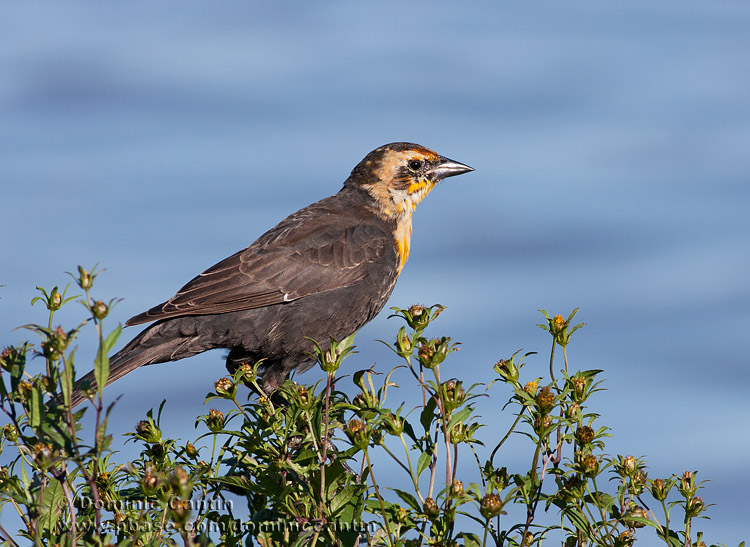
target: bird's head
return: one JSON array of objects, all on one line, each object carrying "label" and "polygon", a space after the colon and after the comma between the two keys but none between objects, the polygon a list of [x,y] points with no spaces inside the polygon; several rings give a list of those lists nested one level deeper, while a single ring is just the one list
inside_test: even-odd
[{"label": "bird's head", "polygon": [[356,166],[344,186],[362,188],[377,202],[381,213],[389,217],[395,217],[405,213],[410,214],[416,206],[432,189],[442,179],[471,171],[473,168],[441,156],[435,152],[417,144],[401,142],[384,145],[372,151]]}]

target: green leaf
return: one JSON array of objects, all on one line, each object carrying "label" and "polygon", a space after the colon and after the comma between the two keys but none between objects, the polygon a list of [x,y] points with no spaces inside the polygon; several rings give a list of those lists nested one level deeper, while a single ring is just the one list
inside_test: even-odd
[{"label": "green leaf", "polygon": [[116,343],[122,331],[122,325],[118,325],[114,330],[110,332],[108,336],[104,339],[103,343],[104,353],[108,354],[112,349]]},{"label": "green leaf", "polygon": [[65,406],[70,406],[73,389],[73,383],[75,375],[74,358],[74,351],[70,354],[69,358],[64,361],[64,367],[61,376],[61,387]]},{"label": "green leaf", "polygon": [[417,465],[417,477],[421,476],[424,470],[428,468],[432,460],[432,455],[430,451],[425,451],[420,454]]},{"label": "green leaf", "polygon": [[101,397],[105,385],[109,376],[109,359],[107,355],[103,350],[102,344],[100,345],[97,351],[95,362],[94,374],[97,385],[98,396]]},{"label": "green leaf", "polygon": [[427,402],[425,406],[420,415],[420,422],[426,432],[429,431],[431,423],[432,423],[435,417],[436,403],[435,399],[431,397]]},{"label": "green leaf", "polygon": [[409,506],[416,511],[420,511],[421,513],[422,508],[420,504],[416,498],[408,492],[402,490],[396,489],[392,490]]},{"label": "green leaf", "polygon": [[461,423],[467,420],[471,415],[474,409],[470,407],[466,407],[458,411],[453,414],[449,422],[447,428],[449,432],[457,423]]},{"label": "green leaf", "polygon": [[36,428],[40,425],[43,412],[42,403],[42,397],[38,386],[34,385],[31,391],[31,403],[28,410],[29,414],[29,422],[31,427]]},{"label": "green leaf", "polygon": [[584,514],[576,507],[570,507],[564,511],[565,515],[576,528],[577,529],[582,531],[588,535],[590,535],[590,525]]}]

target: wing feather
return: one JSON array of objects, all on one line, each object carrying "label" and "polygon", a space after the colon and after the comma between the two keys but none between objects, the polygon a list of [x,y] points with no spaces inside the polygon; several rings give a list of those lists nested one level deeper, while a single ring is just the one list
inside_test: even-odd
[{"label": "wing feather", "polygon": [[320,292],[349,286],[367,277],[371,265],[383,259],[392,243],[392,236],[377,219],[353,218],[347,215],[317,215],[304,209],[287,219],[247,248],[221,261],[186,284],[171,299],[129,320],[126,325],[134,325],[182,315],[195,315],[223,313],[280,304]]}]

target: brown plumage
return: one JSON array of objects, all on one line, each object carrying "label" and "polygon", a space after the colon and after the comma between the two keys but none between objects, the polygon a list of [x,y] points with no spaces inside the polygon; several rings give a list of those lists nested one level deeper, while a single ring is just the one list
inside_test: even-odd
[{"label": "brown plumage", "polygon": [[[245,249],[221,261],[186,284],[173,298],[125,322],[128,326],[154,322],[111,358],[109,384],[142,365],[178,360],[215,348],[228,348],[227,366],[231,371],[241,363],[264,360],[261,366],[263,388],[270,391],[278,387],[291,370],[305,371],[312,366],[310,338],[324,345],[332,337],[338,341],[358,330],[385,306],[409,253],[412,210],[441,179],[473,170],[419,145],[408,143],[392,143],[372,151],[355,167],[339,192],[292,214]],[[79,380],[72,404],[83,402],[81,383],[95,384],[92,372]]]}]

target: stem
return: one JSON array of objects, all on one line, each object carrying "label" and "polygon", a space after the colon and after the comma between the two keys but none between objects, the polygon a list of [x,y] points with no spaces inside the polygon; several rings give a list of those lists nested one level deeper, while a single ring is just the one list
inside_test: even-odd
[{"label": "stem", "polygon": [[551,350],[550,359],[550,374],[552,382],[556,382],[553,366],[556,342],[553,336],[553,341]]},{"label": "stem", "polygon": [[411,475],[411,471],[409,467],[408,467],[401,461],[398,458],[385,444],[380,445],[390,457],[405,471],[409,474]]},{"label": "stem", "polygon": [[0,536],[1,536],[13,547],[19,547],[19,545],[13,540],[11,535],[4,529],[2,525],[0,525]]},{"label": "stem", "polygon": [[384,503],[380,493],[379,489],[375,480],[374,474],[369,456],[368,450],[364,449],[364,454],[367,465],[376,495],[378,499],[382,514],[383,514],[384,522],[388,536],[389,544],[394,546],[394,540],[393,540],[388,517],[385,511]]},{"label": "stem", "polygon": [[494,458],[496,454],[499,449],[509,437],[514,430],[520,420],[522,415],[526,408],[524,405],[519,413],[516,418],[516,419],[508,431],[498,444],[493,450],[490,457],[490,461],[494,466]]},{"label": "stem", "polygon": [[64,476],[59,479],[59,480],[65,496],[67,503],[71,521],[70,530],[71,545],[77,545],[77,517],[72,496]]},{"label": "stem", "polygon": [[596,506],[599,510],[604,528],[606,532],[607,537],[611,545],[614,545],[614,541],[611,535],[603,508],[602,509],[601,503],[598,502],[599,498],[599,492],[595,477],[592,477],[591,480],[594,487],[594,499],[597,500]]},{"label": "stem", "polygon": [[665,515],[665,520],[664,539],[667,544],[669,544],[669,512],[666,506],[665,500],[661,500],[661,504]]},{"label": "stem", "polygon": [[[96,480],[98,473],[98,465],[93,465],[90,477],[86,476],[94,497],[95,505],[95,529],[97,534],[101,532],[101,503],[99,503],[99,494]],[[95,405],[96,416],[95,420],[94,451],[95,457],[98,462],[101,454],[101,445],[99,437],[99,431],[101,423],[101,413],[103,408],[102,393],[103,386],[97,385],[97,391],[99,395],[95,400]],[[94,323],[97,333],[99,341],[99,351],[103,351],[104,341],[102,331],[101,321],[93,316]],[[85,289],[85,294],[87,305],[89,310],[93,310],[90,289]],[[102,353],[105,360],[108,357]],[[73,410],[68,410],[71,414]]]},{"label": "stem", "polygon": [[453,474],[453,469],[450,446],[450,433],[448,430],[448,418],[446,414],[446,409],[445,400],[440,378],[439,366],[435,366],[433,370],[434,375],[438,389],[438,406],[443,432],[445,448],[446,448],[446,486],[450,485]]},{"label": "stem", "polygon": [[[325,474],[327,457],[327,453],[329,429],[329,423],[330,395],[334,372],[329,372],[327,378],[325,397],[325,410],[323,418],[324,420],[324,437],[321,442],[322,446],[322,455],[320,461],[320,474],[321,476],[319,502],[318,509],[319,517],[323,519],[323,509],[325,493]],[[316,539],[318,534],[316,530]]]},{"label": "stem", "polygon": [[[421,494],[418,483],[417,478],[414,473],[409,451],[402,431],[400,437],[405,453],[407,459],[408,467],[408,471],[413,483],[416,492],[422,503],[424,503],[424,499]],[[402,466],[404,465],[400,462],[399,462]]]},{"label": "stem", "polygon": [[541,437],[537,444],[532,462],[531,477],[531,486],[533,490],[530,493],[531,496],[527,503],[527,518],[521,538],[525,538],[531,524],[533,522],[536,505],[537,502],[541,493],[541,480],[538,487],[536,486],[537,476],[536,470],[541,452],[543,440]]},{"label": "stem", "polygon": [[430,468],[431,472],[428,493],[428,497],[433,497],[434,486],[435,482],[436,468],[438,459],[437,458],[437,451],[436,449],[439,433],[437,429],[435,432],[435,438],[433,442],[433,449],[432,460],[430,464]]}]

